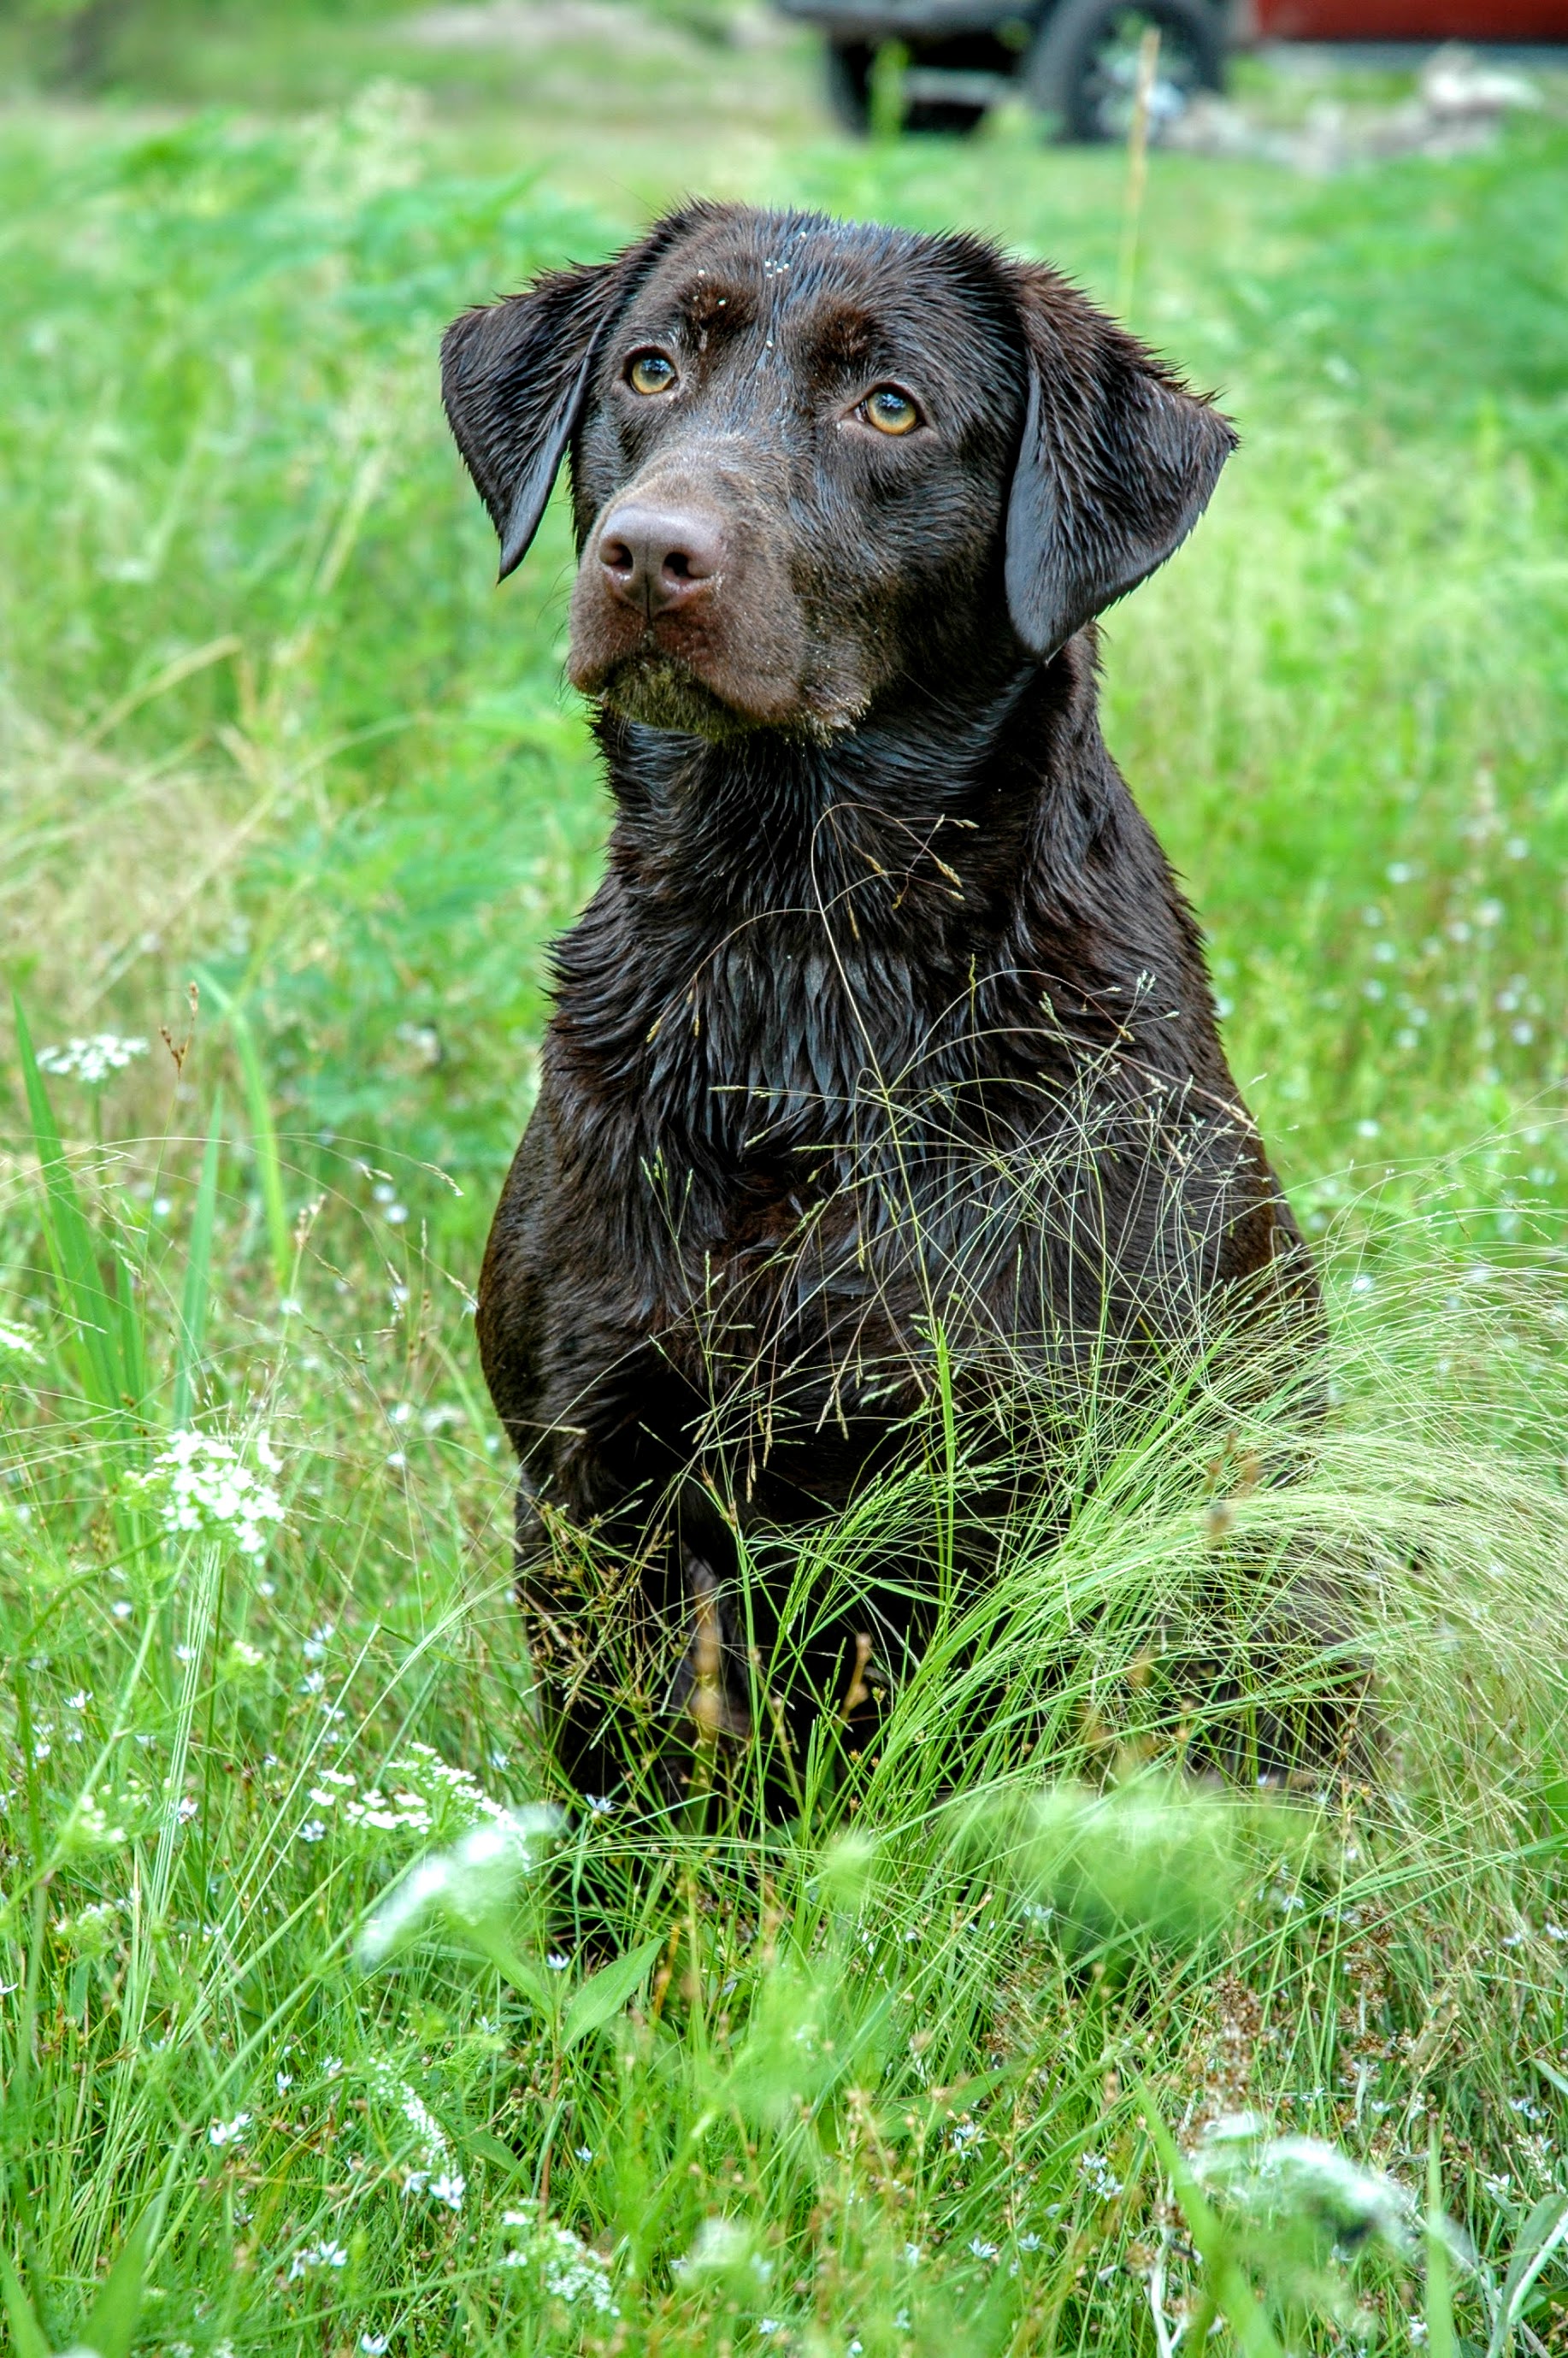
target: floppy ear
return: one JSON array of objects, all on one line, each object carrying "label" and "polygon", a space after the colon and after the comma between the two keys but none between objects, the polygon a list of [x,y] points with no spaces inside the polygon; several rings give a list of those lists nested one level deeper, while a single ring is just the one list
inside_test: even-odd
[{"label": "floppy ear", "polygon": [[514,570],[532,542],[582,407],[605,335],[654,261],[687,226],[687,216],[674,216],[658,225],[649,237],[601,265],[576,266],[542,275],[526,292],[463,314],[448,330],[442,341],[442,395],[452,433],[502,541],[500,579]]},{"label": "floppy ear", "polygon": [[1027,384],[1026,412],[1007,514],[1005,582],[1011,618],[1021,640],[1038,656],[1052,654],[1084,624],[1155,570],[1184,540],[1206,505],[1237,438],[1229,421],[1163,368],[1149,351],[1062,279],[1044,268],[1014,267],[1009,272],[1024,340]]}]

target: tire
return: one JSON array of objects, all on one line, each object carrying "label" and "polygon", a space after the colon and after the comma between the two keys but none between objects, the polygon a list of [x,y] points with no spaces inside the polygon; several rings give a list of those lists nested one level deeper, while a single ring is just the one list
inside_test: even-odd
[{"label": "tire", "polygon": [[831,111],[842,128],[855,136],[865,136],[870,127],[871,76],[874,52],[869,44],[828,40],[824,57],[826,92]]},{"label": "tire", "polygon": [[1133,113],[1138,52],[1143,32],[1153,27],[1161,33],[1161,49],[1151,107],[1150,137],[1157,143],[1165,125],[1181,114],[1200,91],[1223,88],[1225,49],[1219,11],[1202,0],[1062,0],[1043,31],[1026,74],[1032,102],[1058,119],[1064,139],[1086,145],[1125,140]]},{"label": "tire", "polygon": [[[868,43],[828,40],[825,50],[826,93],[835,119],[854,136],[865,136],[870,128],[871,80],[876,50]],[[1013,61],[997,42],[984,36],[953,38],[912,49],[910,65],[963,70],[1002,70]],[[965,135],[978,127],[989,111],[984,106],[943,99],[920,99],[908,103],[902,128],[908,135]]]}]

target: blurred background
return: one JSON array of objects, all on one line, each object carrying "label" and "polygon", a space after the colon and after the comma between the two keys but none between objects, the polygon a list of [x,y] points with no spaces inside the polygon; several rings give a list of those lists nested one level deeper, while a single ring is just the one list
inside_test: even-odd
[{"label": "blurred background", "polygon": [[[1335,24],[1339,0],[1261,0],[1261,27],[1203,0],[1067,0],[1030,20],[959,0],[819,0],[813,22],[746,0],[10,0],[0,11],[0,953],[46,1044],[106,1032],[154,1043],[81,1097],[122,1132],[159,1130],[245,1047],[290,1172],[281,1211],[372,1163],[470,1275],[495,1184],[528,1108],[547,943],[591,886],[606,822],[579,708],[559,681],[569,553],[559,501],[523,575],[497,591],[491,535],[444,432],[436,354],[447,318],[566,257],[601,254],[687,191],[985,230],[1071,271],[1232,410],[1243,447],[1190,548],[1109,621],[1106,645],[1110,738],[1205,914],[1235,1061],[1311,1222],[1397,1251],[1414,1210],[1457,1186],[1482,1248],[1532,1237],[1561,1204],[1568,573],[1568,85],[1548,0],[1495,0],[1508,44],[1454,44],[1484,0],[1380,0],[1360,47],[1278,38]],[[186,1040],[198,980],[193,1059],[176,1071],[157,1033]],[[253,1248],[260,1251],[269,1191],[252,1172]],[[253,1147],[232,1114],[236,1178]]]}]

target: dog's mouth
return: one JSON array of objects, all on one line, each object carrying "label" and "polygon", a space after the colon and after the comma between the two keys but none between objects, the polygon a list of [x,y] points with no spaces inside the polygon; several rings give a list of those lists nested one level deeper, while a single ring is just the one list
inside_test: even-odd
[{"label": "dog's mouth", "polygon": [[793,715],[778,709],[756,710],[723,693],[688,657],[661,644],[651,628],[637,645],[601,666],[568,665],[574,685],[626,718],[652,727],[719,740],[763,727],[786,724]]},{"label": "dog's mouth", "polygon": [[819,741],[835,737],[862,719],[868,699],[852,668],[801,678],[798,668],[767,661],[736,662],[724,643],[715,647],[705,634],[695,644],[670,645],[673,633],[654,620],[628,645],[623,629],[605,645],[596,631],[574,632],[567,675],[579,691],[626,718],[654,728],[721,741],[768,729],[794,733]]}]

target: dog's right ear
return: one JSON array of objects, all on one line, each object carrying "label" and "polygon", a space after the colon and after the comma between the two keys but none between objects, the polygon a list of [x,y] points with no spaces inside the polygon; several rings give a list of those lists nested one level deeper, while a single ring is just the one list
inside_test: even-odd
[{"label": "dog's right ear", "polygon": [[605,336],[651,266],[687,225],[685,216],[672,216],[641,242],[603,264],[576,266],[542,275],[525,292],[463,314],[449,328],[442,341],[442,395],[452,433],[501,540],[500,579],[505,579],[522,560],[535,534],[582,406]]}]

